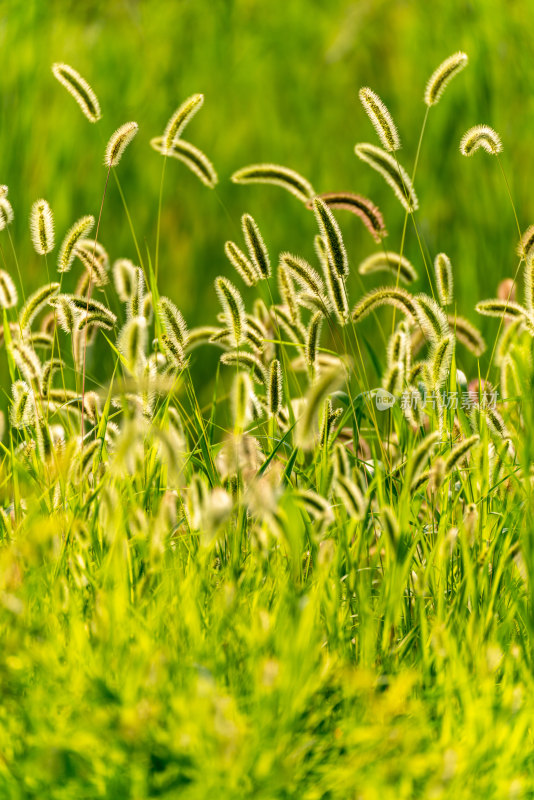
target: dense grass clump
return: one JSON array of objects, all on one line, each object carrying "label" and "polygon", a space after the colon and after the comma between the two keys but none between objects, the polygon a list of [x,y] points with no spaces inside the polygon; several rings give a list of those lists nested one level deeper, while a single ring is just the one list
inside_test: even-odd
[{"label": "dense grass clump", "polygon": [[[308,180],[288,167],[258,163],[233,173],[234,183],[267,183],[287,190],[316,226],[314,265],[298,254],[271,252],[268,221],[242,216],[243,242],[220,242],[232,278],[220,274],[211,289],[221,309],[210,325],[190,326],[158,274],[159,238],[154,254],[139,241],[120,180],[120,169],[136,145],[137,123],[128,123],[113,134],[105,152],[100,209],[79,217],[54,253],[53,197],[35,202],[29,232],[48,278],[27,298],[21,273],[0,272],[3,351],[11,381],[2,445],[0,526],[1,738],[0,795],[7,798],[298,798],[527,797],[534,793],[532,656],[534,555],[532,489],[532,268],[529,238],[523,233],[515,281],[475,308],[498,319],[491,347],[453,299],[462,278],[445,252],[429,253],[418,227],[417,160],[409,172],[394,156],[400,139],[391,116],[374,91],[363,89],[362,100],[387,151],[373,144],[356,144],[356,153],[393,187],[404,223],[402,239],[385,247],[386,224],[373,199],[343,191],[316,195]],[[168,156],[176,156],[211,190],[218,178],[207,156],[180,136],[204,99],[198,93],[181,104],[153,145],[162,157],[162,189]],[[120,191],[138,262],[108,252],[100,236],[110,175]],[[461,52],[439,66],[425,90],[426,114],[416,152],[422,151],[427,118],[467,59]],[[350,210],[362,219],[376,252],[371,256],[348,251],[336,213]],[[95,124],[101,118],[98,99],[83,77],[65,64],[57,76]],[[501,139],[487,125],[470,129],[460,145],[465,156],[486,149],[501,167]],[[214,364],[209,403],[196,375],[204,358]],[[421,246],[418,264],[404,255],[405,235],[413,227]],[[430,289],[425,293],[403,288],[427,271]],[[366,289],[364,283],[376,271],[384,272],[387,285]],[[14,216],[5,186],[1,197],[5,227]],[[358,325],[367,316],[372,339]]]}]

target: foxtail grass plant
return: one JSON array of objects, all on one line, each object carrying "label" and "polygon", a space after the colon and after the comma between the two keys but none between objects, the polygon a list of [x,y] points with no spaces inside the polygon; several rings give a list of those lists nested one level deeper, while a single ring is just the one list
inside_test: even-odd
[{"label": "foxtail grass plant", "polygon": [[[460,254],[449,259],[446,228],[432,253],[419,222],[416,171],[429,112],[447,113],[446,86],[468,63],[460,51],[439,65],[424,90],[425,118],[410,169],[399,163],[400,134],[379,95],[365,87],[359,95],[381,144],[356,144],[355,153],[393,189],[405,220],[401,239],[385,245],[386,219],[371,198],[333,186],[320,193],[293,169],[269,163],[246,165],[231,176],[245,202],[249,184],[270,184],[266,192],[285,191],[314,229],[305,255],[272,247],[268,215],[256,221],[246,209],[220,249],[220,274],[207,290],[218,304],[214,318],[192,327],[166,285],[167,264],[158,272],[164,172],[187,166],[208,190],[217,187],[217,171],[204,152],[181,137],[205,101],[198,93],[181,103],[151,147],[162,157],[156,245],[132,260],[115,249],[104,202],[110,173],[120,188],[121,167],[142,144],[135,121],[118,127],[105,148],[101,208],[71,209],[72,227],[58,240],[56,281],[46,257],[54,251],[54,191],[32,205],[29,235],[42,267],[43,284],[29,293],[6,257],[0,270],[1,346],[9,379],[0,430],[0,627],[1,633],[0,796],[8,798],[291,798],[532,797],[534,793],[532,748],[534,599],[533,225],[517,216],[519,268],[494,294],[463,309],[454,292],[466,277]],[[103,116],[94,90],[71,66],[54,64],[53,72],[92,123]],[[499,135],[485,125],[468,129],[459,147],[467,157],[481,149],[495,156],[508,187]],[[0,187],[0,236],[9,237],[14,213],[6,187]],[[363,224],[361,241],[343,237],[355,214]],[[214,371],[209,387],[199,383],[199,361]]]}]

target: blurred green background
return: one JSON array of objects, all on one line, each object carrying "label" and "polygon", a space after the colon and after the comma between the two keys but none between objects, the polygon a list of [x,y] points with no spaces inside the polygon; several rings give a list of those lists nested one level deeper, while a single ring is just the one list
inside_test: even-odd
[{"label": "blurred green background", "polygon": [[[235,169],[252,162],[270,161],[293,167],[309,179],[317,191],[350,190],[369,195],[383,211],[390,234],[387,248],[398,249],[404,216],[400,205],[382,179],[354,156],[354,143],[377,139],[359,103],[356,92],[367,84],[382,96],[398,124],[403,143],[400,160],[411,171],[424,111],[422,96],[427,77],[444,58],[461,48],[469,54],[470,66],[454,81],[430,116],[416,181],[421,207],[417,224],[431,254],[447,251],[455,267],[458,311],[477,321],[486,333],[496,330],[495,321],[476,318],[474,301],[494,294],[497,281],[515,272],[517,228],[497,161],[481,152],[469,160],[459,156],[458,141],[467,127],[483,121],[495,127],[504,141],[503,163],[523,229],[533,221],[534,39],[531,26],[533,0],[270,0],[207,0],[72,2],[3,0],[0,8],[0,182],[8,184],[15,215],[12,232],[27,291],[43,283],[43,263],[32,251],[28,233],[28,217],[32,201],[43,195],[54,209],[58,242],[76,218],[99,210],[105,178],[103,151],[109,135],[126,120],[138,120],[140,132],[118,169],[141,245],[154,254],[162,158],[149,147],[149,139],[161,133],[170,115],[185,97],[195,92],[205,93],[205,106],[190,124],[185,137],[209,154],[221,178],[216,191],[207,190],[179,161],[166,165],[160,251],[160,290],[174,298],[190,324],[211,323],[218,307],[212,282],[217,273],[231,274],[222,249],[226,238],[238,238],[241,213],[252,212],[264,234],[274,260],[284,248],[313,259],[314,218],[294,197],[275,187],[233,185],[228,178]],[[55,60],[71,64],[87,78],[100,99],[104,119],[91,126],[49,70]],[[113,257],[126,256],[138,260],[116,185],[110,182],[99,236]],[[376,247],[357,218],[338,211],[352,266],[351,303],[362,293],[355,266]],[[428,288],[415,234],[409,226],[406,252],[421,273],[420,289]],[[14,273],[13,258],[5,231],[0,243],[7,268]]]}]

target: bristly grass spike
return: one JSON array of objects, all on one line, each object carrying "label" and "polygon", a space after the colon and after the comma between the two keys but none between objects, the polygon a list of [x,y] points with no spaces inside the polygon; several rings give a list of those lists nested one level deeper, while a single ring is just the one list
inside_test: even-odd
[{"label": "bristly grass spike", "polygon": [[52,65],[52,72],[57,79],[67,90],[74,98],[80,107],[83,113],[90,122],[95,123],[101,118],[101,112],[99,103],[96,95],[85,79],[74,69],[66,64],[56,63]]},{"label": "bristly grass spike", "polygon": [[359,97],[362,104],[373,125],[384,148],[389,152],[393,152],[401,148],[401,144],[399,135],[390,113],[380,97],[368,87],[364,87],[359,90]]},{"label": "bristly grass spike", "polygon": [[437,104],[441,97],[446,87],[453,77],[466,67],[468,61],[468,57],[466,53],[459,51],[442,62],[432,74],[428,82],[425,90],[424,99],[425,104],[429,107]]}]

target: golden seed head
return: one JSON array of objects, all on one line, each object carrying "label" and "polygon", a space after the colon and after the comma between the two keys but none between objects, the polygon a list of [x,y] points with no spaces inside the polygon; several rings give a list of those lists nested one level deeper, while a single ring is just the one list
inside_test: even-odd
[{"label": "golden seed head", "polygon": [[85,79],[74,69],[68,65],[60,63],[56,63],[52,65],[52,72],[57,79],[67,90],[74,98],[80,107],[83,113],[89,121],[93,123],[98,121],[101,117],[101,112],[99,103],[96,95]]},{"label": "golden seed head", "polygon": [[124,124],[117,129],[110,138],[105,151],[104,164],[109,168],[117,166],[125,150],[138,132],[138,123],[132,121]]}]

